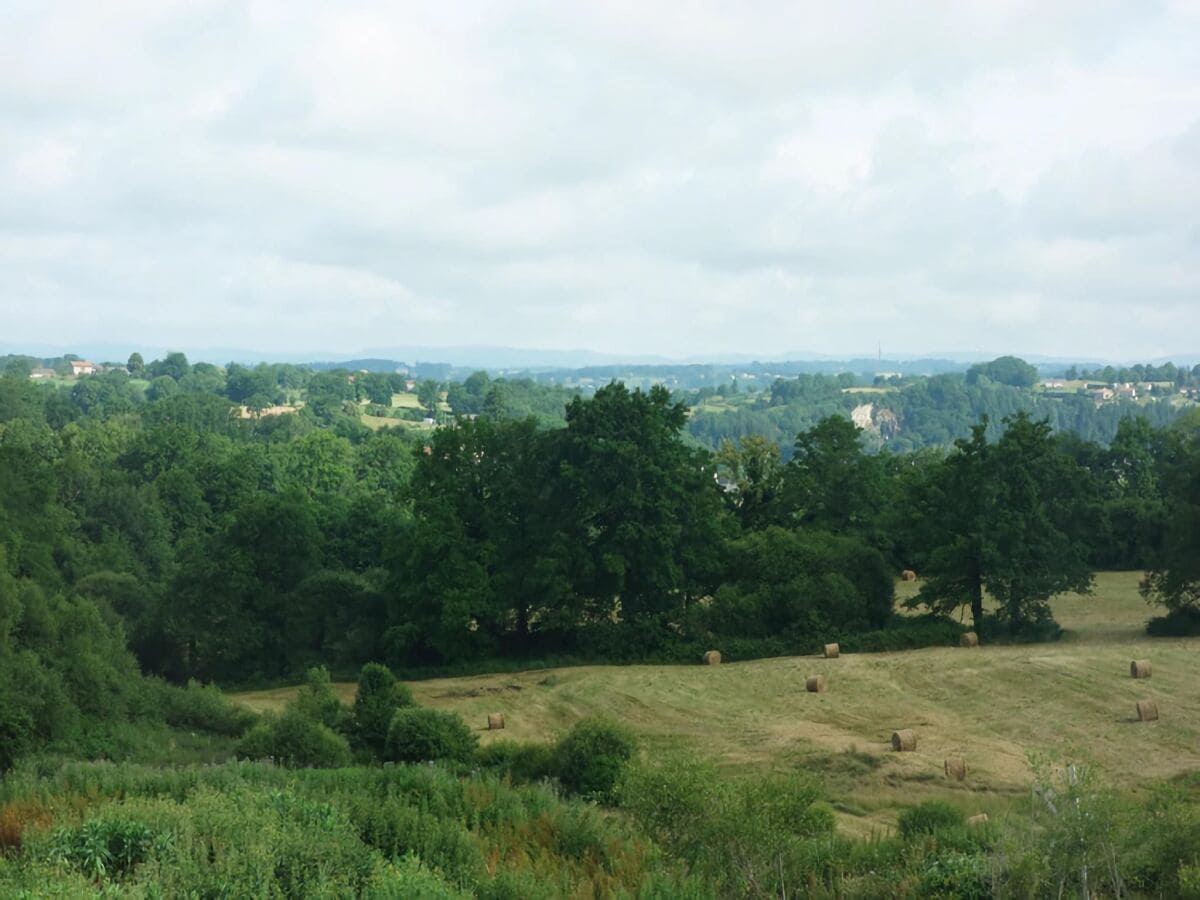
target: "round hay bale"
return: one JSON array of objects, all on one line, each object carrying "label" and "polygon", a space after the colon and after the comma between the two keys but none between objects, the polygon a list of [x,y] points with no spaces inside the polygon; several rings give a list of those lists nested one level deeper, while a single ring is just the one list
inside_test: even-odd
[{"label": "round hay bale", "polygon": [[713,666],[720,665],[722,660],[721,653],[715,650],[709,650],[703,654],[703,664]]},{"label": "round hay bale", "polygon": [[1139,720],[1144,722],[1151,721],[1155,721],[1159,719],[1159,715],[1156,703],[1150,700],[1142,700],[1137,702],[1136,707]]},{"label": "round hay bale", "polygon": [[972,631],[961,634],[960,639],[960,647],[966,648],[979,646],[979,641],[977,633]]},{"label": "round hay bale", "polygon": [[505,728],[505,720],[503,714],[497,713],[487,715],[487,720],[488,730],[501,730]]},{"label": "round hay bale", "polygon": [[945,758],[944,765],[944,770],[947,777],[956,781],[965,781],[967,773],[967,767],[965,761],[961,758],[955,757]]},{"label": "round hay bale", "polygon": [[828,643],[824,645],[823,654],[825,658],[831,659],[835,659],[839,657],[840,652],[839,643]]},{"label": "round hay bale", "polygon": [[807,692],[819,693],[825,691],[827,685],[825,676],[821,675],[809,675],[806,680],[806,688]]},{"label": "round hay bale", "polygon": [[1152,668],[1151,661],[1147,659],[1131,660],[1130,669],[1131,677],[1135,679],[1149,678],[1152,674]]},{"label": "round hay bale", "polygon": [[892,733],[891,741],[893,750],[897,752],[908,752],[915,751],[917,742],[915,733],[909,729],[902,729]]},{"label": "round hay bale", "polygon": [[985,812],[968,817],[966,820],[966,824],[970,827],[978,827],[984,825],[988,822],[988,816]]},{"label": "round hay bale", "polygon": [[904,582],[911,582],[915,581],[917,577],[915,571],[910,569],[902,570],[901,577]]}]

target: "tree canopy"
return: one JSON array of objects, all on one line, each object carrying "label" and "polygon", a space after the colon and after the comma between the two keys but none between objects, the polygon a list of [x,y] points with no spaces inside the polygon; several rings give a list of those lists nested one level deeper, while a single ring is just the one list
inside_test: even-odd
[{"label": "tree canopy", "polygon": [[994,382],[1014,387],[1031,387],[1038,382],[1038,369],[1016,356],[1003,356],[990,362],[973,365],[967,370],[965,378],[967,384],[977,384],[983,377]]},{"label": "tree canopy", "polygon": [[1019,632],[1027,623],[1048,617],[1047,600],[1059,592],[1088,590],[1092,575],[1084,535],[1087,524],[1084,518],[1090,486],[1086,471],[1058,448],[1047,425],[1020,413],[1005,421],[1005,431],[995,443],[988,442],[986,421],[973,428],[971,440],[960,440],[951,454],[934,469],[918,494],[916,509],[919,543],[929,548],[920,560],[924,583],[914,602],[948,613],[968,604],[976,627],[984,626],[983,591],[987,591],[999,602],[998,616],[1010,631]]}]

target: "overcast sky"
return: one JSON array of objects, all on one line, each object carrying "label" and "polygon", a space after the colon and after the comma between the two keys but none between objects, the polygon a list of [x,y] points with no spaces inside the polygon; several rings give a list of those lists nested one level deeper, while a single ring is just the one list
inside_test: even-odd
[{"label": "overcast sky", "polygon": [[100,340],[135,345],[346,353],[401,344],[483,344],[680,356],[741,352],[902,353],[965,350],[1140,358],[1200,349],[1200,3],[1111,2],[873,3],[719,2],[367,3],[0,0],[0,342],[63,345]]}]

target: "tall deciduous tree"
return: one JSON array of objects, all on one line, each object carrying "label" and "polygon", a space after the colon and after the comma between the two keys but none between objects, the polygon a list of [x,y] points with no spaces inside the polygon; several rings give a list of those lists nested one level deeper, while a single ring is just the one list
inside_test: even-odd
[{"label": "tall deciduous tree", "polygon": [[714,466],[685,444],[680,436],[688,415],[685,404],[673,402],[669,392],[661,386],[630,392],[622,383],[614,383],[601,388],[590,401],[577,398],[569,404],[557,487],[563,494],[556,505],[568,518],[561,531],[568,536],[576,592],[590,600],[602,615],[618,598],[622,617],[630,620],[684,608],[690,599],[711,591],[716,574],[714,558],[722,527],[720,495],[713,476]]},{"label": "tall deciduous tree", "polygon": [[883,539],[877,532],[886,503],[887,485],[884,478],[884,467],[880,457],[865,454],[861,441],[861,429],[844,416],[829,416],[812,428],[797,435],[794,455],[786,468],[784,492],[785,502],[795,523],[840,534],[855,535],[878,547]]},{"label": "tall deciduous tree", "polygon": [[440,392],[440,387],[438,383],[431,379],[424,379],[417,383],[416,390],[418,402],[427,412],[431,416],[436,414],[438,397]]},{"label": "tall deciduous tree", "polygon": [[1011,386],[1029,388],[1036,384],[1038,379],[1038,369],[1021,359],[1011,356],[1004,356],[987,363],[976,364],[968,369],[965,378],[968,384],[977,384],[982,376],[992,381]]},{"label": "tall deciduous tree", "polygon": [[1058,592],[1089,590],[1092,577],[1082,533],[1087,524],[1080,517],[1091,486],[1084,470],[1058,447],[1046,422],[1035,422],[1023,413],[1005,420],[1006,430],[996,443],[986,441],[987,420],[975,426],[969,440],[960,440],[916,501],[914,512],[921,517],[921,537],[928,550],[922,566],[925,583],[914,601],[946,613],[969,604],[976,627],[983,625],[983,593],[985,589],[998,601],[1000,615],[1014,634],[1031,622],[1048,615],[1047,601]]},{"label": "tall deciduous tree", "polygon": [[1165,469],[1167,508],[1164,537],[1154,568],[1149,571],[1141,590],[1148,601],[1159,603],[1171,611],[1200,610],[1200,431],[1187,434],[1180,430],[1176,435],[1174,459]]},{"label": "tall deciduous tree", "polygon": [[152,377],[169,376],[177,381],[181,379],[191,371],[191,367],[185,354],[181,352],[170,352],[163,359],[154,361],[146,367],[148,374]]},{"label": "tall deciduous tree", "polygon": [[783,494],[785,468],[782,462],[778,444],[764,436],[755,434],[743,437],[735,444],[727,439],[723,441],[715,456],[719,472],[724,480],[725,497],[744,527],[749,530],[757,530],[780,522],[782,514],[781,499]]}]

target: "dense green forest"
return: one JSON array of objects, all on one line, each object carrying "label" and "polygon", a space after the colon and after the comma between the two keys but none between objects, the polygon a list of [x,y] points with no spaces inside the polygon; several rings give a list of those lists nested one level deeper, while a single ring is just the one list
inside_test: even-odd
[{"label": "dense green forest", "polygon": [[[408,388],[401,376],[274,366],[216,368],[175,355],[104,374],[40,381],[17,369],[0,379],[0,768],[17,767],[0,796],[26,822],[89,790],[91,812],[71,827],[8,843],[20,864],[0,864],[0,884],[36,895],[48,871],[72,871],[79,892],[153,861],[165,890],[227,896],[213,879],[262,878],[282,895],[384,891],[381,895],[559,896],[601,876],[639,896],[772,895],[780,884],[836,886],[884,867],[919,881],[939,853],[979,867],[991,839],[947,815],[873,850],[836,838],[815,786],[692,784],[698,763],[625,771],[635,748],[617,723],[586,723],[556,746],[481,751],[456,717],[415,707],[387,668],[416,675],[561,661],[694,661],[714,646],[730,659],[809,652],[830,639],[862,651],[956,642],[966,625],[993,641],[1054,638],[1049,597],[1088,586],[1095,568],[1146,568],[1145,595],[1168,611],[1154,628],[1179,634],[1200,625],[1196,539],[1200,510],[1200,451],[1190,413],[1163,427],[1144,416],[1115,420],[1110,440],[1097,442],[1015,405],[998,421],[957,407],[951,446],[885,454],[845,416],[841,390],[819,375],[775,383],[779,409],[821,393],[832,405],[780,445],[753,432],[710,451],[687,437],[699,416],[668,390],[605,385],[588,398],[482,377],[449,387],[414,385],[421,415],[443,426],[366,428],[361,413]],[[144,769],[57,768],[61,756],[159,762],[231,753],[290,766],[369,767],[285,782],[273,769],[236,764],[202,775],[163,776]],[[201,682],[251,685],[307,673],[310,686],[284,715],[257,721]],[[930,378],[899,391],[950,391],[936,399],[1009,396],[986,376]],[[628,812],[621,825],[534,785],[542,779]],[[924,576],[914,616],[894,612],[894,577],[910,567]],[[348,714],[331,697],[325,668],[360,675],[359,702]],[[450,768],[424,775],[369,766],[437,759]],[[753,809],[777,826],[749,835],[737,810]],[[397,802],[367,810],[360,794],[377,788]],[[1172,891],[1182,877],[1166,863],[1156,876]],[[300,843],[326,833],[322,862]],[[272,823],[260,841],[243,815]],[[298,404],[288,414],[260,414],[279,403]]]},{"label": "dense green forest", "polygon": [[794,379],[776,381],[768,391],[726,399],[717,404],[707,402],[712,392],[696,391],[690,399],[699,405],[688,424],[688,432],[704,445],[715,449],[723,440],[761,434],[788,448],[794,435],[830,415],[849,415],[857,408],[871,404],[867,440],[872,448],[904,453],[928,447],[944,447],[968,435],[971,427],[986,416],[991,423],[990,436],[997,435],[1004,418],[1020,412],[1048,421],[1055,431],[1071,432],[1087,440],[1106,445],[1113,440],[1123,419],[1140,416],[1158,428],[1167,425],[1191,405],[1176,396],[1157,396],[1143,403],[1121,398],[1099,404],[1086,392],[1054,394],[967,373],[920,377],[867,390],[856,389],[857,381],[853,376],[801,375]]},{"label": "dense green forest", "polygon": [[[697,444],[715,450],[725,440],[762,434],[781,446],[785,460],[789,457],[795,435],[830,415],[849,415],[857,409],[866,413],[864,438],[870,450],[904,453],[928,447],[949,447],[954,441],[968,436],[973,425],[985,418],[992,422],[990,436],[997,436],[1004,418],[1020,412],[1048,421],[1054,431],[1071,432],[1089,441],[1110,444],[1122,419],[1140,417],[1161,428],[1194,405],[1194,392],[1200,388],[1200,373],[1169,364],[1068,372],[1077,388],[1049,390],[1039,385],[1038,369],[1019,359],[1006,357],[956,372],[880,377],[850,372],[802,372],[784,375],[761,371],[750,380],[714,367],[689,367],[683,373],[669,367],[645,367],[640,380],[646,390],[659,382],[671,389],[673,396],[691,407],[685,433]],[[528,378],[491,380],[482,370],[449,385],[448,406],[457,415],[482,413],[487,403],[494,414],[535,415],[544,423],[561,422],[564,403],[574,392],[586,397],[605,384],[604,375],[621,369],[578,370],[568,382],[571,388]],[[1127,383],[1142,385],[1141,400],[1119,395],[1099,404],[1084,384],[1100,387]]]},{"label": "dense green forest", "polygon": [[[0,379],[0,543],[13,596],[32,591],[41,600],[14,602],[20,611],[83,603],[125,636],[142,669],[180,683],[191,677],[239,683],[286,677],[318,662],[344,672],[376,659],[400,669],[473,665],[481,660],[689,658],[718,637],[740,656],[803,649],[831,635],[869,643],[902,626],[910,640],[949,640],[943,619],[892,621],[890,577],[904,567],[932,574],[967,528],[988,536],[1011,483],[1025,477],[1036,485],[1019,501],[1031,518],[1008,525],[1017,542],[1039,534],[1054,568],[1083,571],[1097,567],[1161,569],[1171,504],[1189,495],[1173,485],[1192,462],[1191,415],[1164,429],[1144,417],[1119,419],[1106,446],[1023,413],[963,423],[968,435],[948,449],[872,454],[870,437],[836,412],[791,435],[786,454],[766,435],[752,435],[709,452],[685,438],[697,416],[663,387],[644,392],[613,384],[563,404],[560,421],[540,402],[520,400],[519,387],[479,375],[447,392],[463,415],[448,415],[436,386],[424,389],[430,409],[448,421],[440,428],[366,428],[359,413],[404,385],[400,375],[305,371],[289,366],[217,369],[173,354],[143,365],[137,380],[123,370],[80,378],[72,385],[38,383],[15,372]],[[800,376],[771,390],[783,410],[797,397],[841,396],[824,376]],[[964,599],[951,591],[928,606],[945,613],[977,596],[988,549],[983,539],[972,565],[983,570]],[[302,408],[290,414],[257,415],[238,410],[284,401],[291,390]],[[999,627],[1022,630],[1028,597],[1017,596]],[[940,377],[918,382],[900,394],[938,390]],[[977,520],[945,528],[970,508]]]},{"label": "dense green forest", "polygon": [[[867,359],[842,363],[755,363],[740,367],[705,365],[673,366],[591,367],[556,374],[528,373],[492,377],[488,372],[455,370],[449,365],[421,363],[410,368],[388,360],[356,360],[346,364],[189,365],[184,354],[174,353],[147,365],[137,353],[126,363],[111,363],[103,375],[65,383],[81,406],[105,404],[112,412],[144,397],[152,400],[176,390],[221,396],[254,412],[304,403],[316,404],[317,418],[347,437],[365,424],[439,423],[484,414],[491,418],[534,418],[544,426],[563,425],[566,406],[574,396],[589,397],[615,377],[646,390],[660,384],[690,408],[685,433],[695,444],[715,451],[724,440],[762,434],[779,445],[785,459],[789,458],[795,436],[830,415],[857,415],[868,450],[904,453],[928,447],[948,448],[985,417],[991,422],[989,437],[997,437],[1004,418],[1020,411],[1049,422],[1054,431],[1066,431],[1107,446],[1123,418],[1140,417],[1161,428],[1196,405],[1200,389],[1200,365],[1191,370],[1171,364],[1063,370],[1062,379],[1039,382],[1038,369],[1012,356],[946,371],[955,364],[934,360],[891,363],[899,372],[873,375]],[[71,357],[43,360],[21,356],[0,357],[0,370],[19,377],[35,370],[69,376]],[[1099,402],[1091,388],[1136,387]],[[402,394],[409,402],[393,402]]]}]

